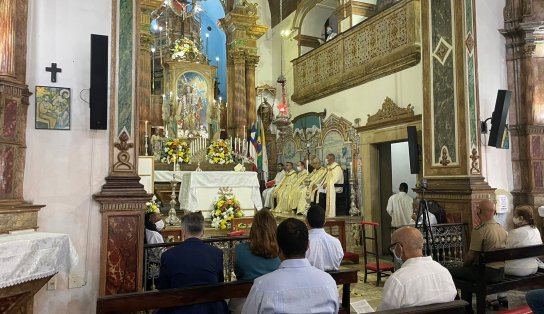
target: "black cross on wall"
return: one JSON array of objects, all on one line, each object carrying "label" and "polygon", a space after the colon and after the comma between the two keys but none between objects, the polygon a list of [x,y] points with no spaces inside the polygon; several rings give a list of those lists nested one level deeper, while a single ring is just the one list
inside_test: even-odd
[{"label": "black cross on wall", "polygon": [[57,80],[57,73],[63,72],[61,68],[57,68],[57,64],[52,62],[51,67],[47,67],[44,69],[48,72],[51,72],[51,82],[56,82]]}]

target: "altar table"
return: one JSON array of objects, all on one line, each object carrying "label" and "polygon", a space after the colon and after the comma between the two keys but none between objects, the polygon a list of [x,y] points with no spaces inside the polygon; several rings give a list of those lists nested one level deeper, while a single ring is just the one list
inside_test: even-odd
[{"label": "altar table", "polygon": [[[201,210],[205,218],[209,217],[210,206],[215,201],[218,196],[218,191],[220,187],[228,187],[232,188],[233,194],[240,201],[240,205],[246,216],[253,216],[254,207],[258,210],[262,209],[262,201],[260,193],[260,186],[256,172],[248,171],[243,172],[225,171],[176,171],[176,180],[181,182],[180,192],[178,197],[181,208],[192,212]],[[155,171],[155,182],[164,182],[172,180],[173,171]]]},{"label": "altar table", "polygon": [[68,235],[64,234],[37,232],[30,232],[28,233],[0,235],[0,289],[29,281],[46,277],[53,275],[60,271],[64,272],[68,274],[71,268],[77,264],[78,260],[78,256],[72,244]]}]

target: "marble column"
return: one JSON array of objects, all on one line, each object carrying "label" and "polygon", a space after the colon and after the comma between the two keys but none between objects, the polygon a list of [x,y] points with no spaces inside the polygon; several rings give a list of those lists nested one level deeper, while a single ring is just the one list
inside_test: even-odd
[{"label": "marble column", "polygon": [[139,105],[145,100],[139,99],[143,96],[138,91],[141,87],[139,78],[133,79],[133,73],[138,74],[142,56],[139,45],[141,41],[139,29],[141,14],[139,1],[127,0],[114,0],[112,7],[111,63],[112,70],[110,100],[109,106],[110,118],[109,123],[110,140],[109,173],[100,192],[94,195],[94,199],[100,203],[100,210],[102,217],[102,231],[99,288],[99,296],[141,291],[142,286],[144,225],[145,203],[152,197],[145,192],[137,172],[138,166],[140,123],[140,112]]},{"label": "marble column", "polygon": [[[153,38],[150,32],[151,13],[156,7],[147,1],[142,1],[140,9],[140,26],[139,59],[138,69],[137,73],[138,77],[138,87],[137,91],[139,100],[138,104],[140,117],[139,118],[139,132],[138,137],[140,140],[140,145],[139,154],[143,156],[145,153],[145,134],[147,130],[148,136],[148,155],[153,155],[151,151],[151,145],[149,141],[151,134],[151,125],[156,125],[158,121],[152,121],[151,112],[151,61],[151,45],[153,41]],[[146,125],[145,121],[148,121],[146,131]],[[149,123],[154,122],[155,124]]]},{"label": "marble column", "polygon": [[544,45],[540,44],[544,40],[544,36],[540,29],[544,21],[544,6],[538,1],[507,0],[504,10],[504,29],[500,30],[506,40],[506,50],[508,89],[512,91],[509,112],[509,128],[511,139],[511,146],[514,189],[512,193],[514,197],[514,205],[523,204],[544,205],[544,92]]},{"label": "marble column", "polygon": [[245,70],[246,96],[246,105],[247,109],[246,116],[246,125],[249,130],[252,124],[256,122],[256,117],[257,111],[256,104],[255,73],[255,69],[257,64],[259,60],[258,56],[249,55],[246,57]]},{"label": "marble column", "polygon": [[234,123],[231,128],[234,132],[234,136],[239,137],[243,137],[243,129],[246,124],[246,114],[247,110],[246,97],[246,73],[245,51],[231,51],[231,57],[233,60],[234,86],[234,93],[233,106],[232,110]]},{"label": "marble column", "polygon": [[424,86],[423,140],[423,176],[427,178],[430,191],[426,192],[425,197],[436,201],[446,208],[449,220],[459,222],[469,222],[469,227],[480,222],[475,214],[478,202],[482,199],[494,198],[494,191],[482,177],[480,167],[481,162],[480,151],[479,116],[477,73],[477,54],[474,0],[460,1],[440,1],[422,0],[421,5],[422,9],[422,30],[423,46],[422,54]]},{"label": "marble column", "polygon": [[0,122],[0,174],[0,233],[22,229],[37,228],[37,214],[42,205],[37,205],[24,201],[23,194],[24,171],[25,167],[27,111],[31,94],[26,83],[26,67],[27,27],[28,4],[26,0],[2,0],[0,4]]}]

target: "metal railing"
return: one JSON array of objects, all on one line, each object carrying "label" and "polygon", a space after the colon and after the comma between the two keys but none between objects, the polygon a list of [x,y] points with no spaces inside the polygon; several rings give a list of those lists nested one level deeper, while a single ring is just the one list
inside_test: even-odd
[{"label": "metal railing", "polygon": [[[166,250],[181,243],[182,242],[166,242],[168,243],[152,244],[148,244],[144,245],[144,291],[156,290],[157,288],[161,261],[159,256]],[[241,243],[249,241],[249,236],[219,236],[217,237],[203,238],[202,241],[220,249],[223,251],[223,264],[225,281],[233,281],[234,263],[234,250],[235,246]]]}]

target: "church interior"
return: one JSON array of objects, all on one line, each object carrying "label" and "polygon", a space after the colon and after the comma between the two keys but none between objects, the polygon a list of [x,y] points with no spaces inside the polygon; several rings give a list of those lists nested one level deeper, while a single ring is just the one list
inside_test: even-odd
[{"label": "church interior", "polygon": [[[186,213],[201,212],[204,218],[206,242],[222,249],[225,255],[225,281],[233,281],[232,246],[247,240],[255,212],[270,209],[278,223],[292,217],[303,221],[310,203],[317,203],[326,210],[326,231],[339,239],[345,253],[342,266],[359,272],[351,294],[351,302],[366,300],[375,309],[379,303],[386,278],[373,275],[364,283],[366,264],[376,257],[387,263],[394,224],[385,207],[402,182],[408,185],[407,195],[441,212],[431,250],[443,250],[435,258],[444,266],[462,262],[474,230],[481,222],[478,204],[486,199],[496,202],[495,220],[506,230],[514,229],[512,218],[516,206],[531,205],[537,226],[542,232],[544,212],[544,131],[544,2],[527,0],[113,0],[76,1],[1,0],[0,7],[0,266],[0,313],[96,313],[99,298],[155,290],[160,264],[154,250],[172,247],[183,239],[179,221]],[[146,241],[146,213],[155,212],[164,224],[160,245]],[[526,305],[523,292],[513,292],[510,307]],[[365,227],[375,232],[375,241],[362,235]]]}]

